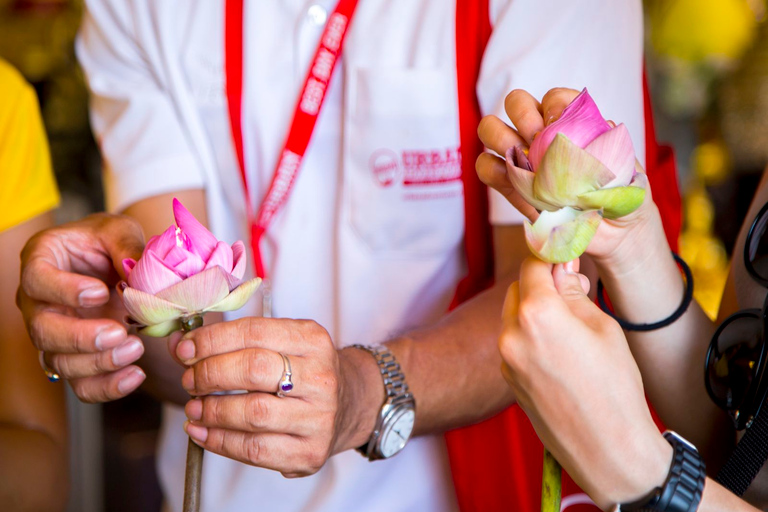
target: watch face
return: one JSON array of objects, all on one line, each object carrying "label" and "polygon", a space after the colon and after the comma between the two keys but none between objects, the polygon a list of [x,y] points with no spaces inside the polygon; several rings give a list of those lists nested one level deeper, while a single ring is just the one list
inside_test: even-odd
[{"label": "watch face", "polygon": [[384,428],[381,438],[380,445],[380,452],[384,458],[390,457],[402,450],[410,437],[414,426],[415,413],[412,408],[408,407],[395,410]]}]

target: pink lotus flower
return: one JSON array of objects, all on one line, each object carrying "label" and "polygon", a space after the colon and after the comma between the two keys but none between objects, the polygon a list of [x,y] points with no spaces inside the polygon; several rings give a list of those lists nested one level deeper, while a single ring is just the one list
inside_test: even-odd
[{"label": "pink lotus flower", "polygon": [[178,200],[174,198],[173,209],[177,226],[170,226],[164,233],[149,240],[139,261],[128,259],[122,260],[128,283],[121,283],[122,297],[131,321],[142,326],[139,332],[148,336],[163,337],[181,328],[181,319],[211,311],[231,311],[241,308],[257,289],[261,281],[257,278],[243,282],[246,265],[246,253],[244,243],[240,240],[231,246],[216,239]]},{"label": "pink lotus flower", "polygon": [[637,170],[635,154],[628,130],[624,124],[612,127],[603,117],[585,88],[563,112],[560,118],[540,132],[534,139],[528,155],[519,147],[507,151],[507,168],[510,179],[521,196],[541,213],[535,224],[525,223],[526,241],[531,251],[545,261],[560,263],[574,259],[584,252],[595,233],[602,217],[615,219],[631,213],[641,205],[645,196],[646,176]]}]

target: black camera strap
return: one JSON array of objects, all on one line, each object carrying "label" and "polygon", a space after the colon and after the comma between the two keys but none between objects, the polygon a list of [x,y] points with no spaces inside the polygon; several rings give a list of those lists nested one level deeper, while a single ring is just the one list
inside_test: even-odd
[{"label": "black camera strap", "polygon": [[738,496],[742,496],[754,479],[768,458],[768,411],[764,411],[768,406],[768,398],[766,398],[761,410],[749,426],[726,463],[717,474],[716,481],[730,490]]}]

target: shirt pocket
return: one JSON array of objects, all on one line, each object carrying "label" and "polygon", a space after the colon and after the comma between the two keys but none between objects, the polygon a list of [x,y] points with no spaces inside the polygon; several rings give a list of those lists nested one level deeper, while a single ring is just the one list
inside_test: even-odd
[{"label": "shirt pocket", "polygon": [[463,238],[464,228],[463,184],[461,174],[455,68],[398,68],[378,69],[349,67],[346,76],[347,99],[345,109],[343,164],[347,192],[348,218],[355,236],[378,256],[400,257],[431,257],[456,249]]}]

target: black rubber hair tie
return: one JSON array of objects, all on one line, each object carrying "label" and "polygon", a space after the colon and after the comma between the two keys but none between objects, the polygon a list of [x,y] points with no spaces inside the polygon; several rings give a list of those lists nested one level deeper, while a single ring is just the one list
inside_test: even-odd
[{"label": "black rubber hair tie", "polygon": [[605,300],[604,288],[601,280],[598,280],[597,287],[597,291],[598,303],[602,311],[610,316],[617,321],[620,326],[626,331],[645,332],[656,330],[669,326],[681,317],[686,311],[692,302],[693,296],[693,276],[690,268],[682,258],[673,252],[672,255],[677,263],[683,271],[685,278],[686,286],[683,298],[679,307],[668,317],[657,322],[645,324],[634,324],[615,315],[609,308]]}]

